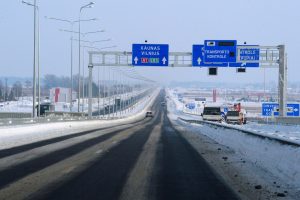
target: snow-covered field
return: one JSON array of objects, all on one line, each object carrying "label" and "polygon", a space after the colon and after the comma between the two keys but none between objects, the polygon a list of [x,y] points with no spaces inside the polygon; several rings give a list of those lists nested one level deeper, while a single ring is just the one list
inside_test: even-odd
[{"label": "snow-covered field", "polygon": [[[291,126],[264,124],[250,123],[246,126],[232,125],[223,125],[249,130],[262,135],[280,139],[291,141],[296,144],[294,145],[282,143],[277,140],[269,140],[239,131],[215,126],[207,124],[196,124],[184,122],[179,118],[187,119],[202,120],[201,117],[187,114],[182,112],[182,105],[169,94],[168,105],[169,117],[176,127],[181,127],[189,133],[193,139],[191,140],[197,149],[197,135],[203,135],[208,137],[219,144],[223,145],[235,153],[229,155],[233,156],[227,159],[232,160],[232,166],[241,171],[235,173],[240,173],[255,184],[259,183],[266,187],[268,191],[283,193],[285,191],[290,194],[284,199],[300,199],[300,131],[299,126]],[[246,164],[245,164],[238,160],[244,160]]]},{"label": "snow-covered field", "polygon": [[49,123],[13,126],[4,126],[0,127],[0,149],[5,149],[17,146],[39,141],[61,136],[68,135],[83,131],[100,128],[111,127],[115,125],[126,124],[141,120],[145,117],[145,112],[150,108],[159,92],[159,88],[152,93],[150,97],[139,103],[129,112],[128,112],[126,117],[120,119],[106,120],[77,121],[71,122],[65,122]]},{"label": "snow-covered field", "polygon": [[0,103],[0,112],[32,112],[32,100],[29,99],[31,98],[21,98],[20,100],[16,101],[12,101]]},{"label": "snow-covered field", "polygon": [[250,122],[242,127],[243,129],[252,131],[266,135],[268,135],[276,137],[280,139],[288,139],[294,141],[295,141],[300,144],[300,125],[290,125],[270,124],[264,124],[254,123]]},{"label": "snow-covered field", "polygon": [[[299,144],[300,144],[300,125],[290,125],[276,124],[272,123],[268,124],[264,123],[249,122],[245,125],[236,125],[222,124],[225,126],[234,127],[242,130],[246,130],[254,132],[261,135],[268,136],[290,141],[293,141]],[[176,107],[176,114],[179,115],[185,119],[189,119],[202,120],[202,119],[199,115],[193,114],[195,113],[186,112],[186,109],[181,109],[184,107],[182,102],[180,102],[172,92],[172,90],[167,90],[167,94],[171,99],[174,103]],[[249,105],[251,104],[250,102]]]},{"label": "snow-covered field", "polygon": [[[32,97],[22,97],[17,101],[12,101],[0,103],[0,112],[18,112],[31,113],[32,111]],[[124,100],[130,99],[132,96],[136,96],[139,94],[144,92],[146,90],[139,90],[141,91],[136,91],[124,94],[117,95],[109,97],[103,98],[99,98],[99,105],[98,103],[98,99],[96,98],[93,99],[93,111],[97,111],[99,107],[101,110],[104,106],[109,105],[113,105],[114,103],[114,99],[117,98]],[[70,103],[61,102],[57,102],[56,104],[55,102],[55,111],[70,112]],[[84,112],[88,112],[88,100],[86,97],[85,99],[81,99],[80,106],[80,110],[83,110]],[[72,110],[73,112],[78,110],[78,100],[76,100],[73,104]]]}]

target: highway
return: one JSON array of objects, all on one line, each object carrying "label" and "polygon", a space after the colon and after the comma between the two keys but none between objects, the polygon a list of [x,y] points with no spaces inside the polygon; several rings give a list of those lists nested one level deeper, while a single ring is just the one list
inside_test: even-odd
[{"label": "highway", "polygon": [[165,99],[162,91],[152,107],[155,116],[134,123],[95,130],[87,131],[51,139],[5,150],[0,150],[0,199],[74,199],[101,199],[105,200],[124,199],[131,200],[156,199],[160,200],[173,199],[191,200],[196,199],[223,200],[227,199],[233,200],[238,198],[232,190],[221,179],[194,148],[182,137],[180,132],[173,127],[167,116],[167,109],[159,104]]}]

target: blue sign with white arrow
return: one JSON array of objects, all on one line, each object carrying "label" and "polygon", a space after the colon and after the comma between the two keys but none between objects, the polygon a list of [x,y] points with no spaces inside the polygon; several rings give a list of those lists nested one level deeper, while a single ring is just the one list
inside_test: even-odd
[{"label": "blue sign with white arrow", "polygon": [[204,53],[205,55],[204,45],[193,45],[192,54],[192,66],[197,67],[227,67],[228,65],[228,63],[205,63],[204,60]]},{"label": "blue sign with white arrow", "polygon": [[239,67],[243,68],[252,67],[259,67],[259,63],[250,63],[244,62],[241,62],[237,63],[229,63],[229,67]]},{"label": "blue sign with white arrow", "polygon": [[[258,45],[242,45],[238,45],[238,47],[243,47],[238,50],[238,62],[236,63],[229,63],[229,67],[259,67],[260,49],[255,47],[256,46],[258,47]],[[257,61],[257,63],[255,62],[248,63],[250,62],[247,61]]]},{"label": "blue sign with white arrow", "polygon": [[[262,116],[279,116],[279,104],[277,103],[263,103],[262,106]],[[300,116],[300,111],[299,113],[300,107],[300,105],[298,104],[287,104],[287,116]]]},{"label": "blue sign with white arrow", "polygon": [[204,54],[204,62],[207,63],[234,63],[236,62],[237,52],[237,41],[235,40],[205,40],[204,49],[205,53]]},{"label": "blue sign with white arrow", "polygon": [[287,116],[299,116],[300,113],[299,112],[300,107],[299,104],[287,104]]},{"label": "blue sign with white arrow", "polygon": [[169,56],[169,45],[165,44],[133,44],[132,47],[132,65],[135,66],[168,66]]}]

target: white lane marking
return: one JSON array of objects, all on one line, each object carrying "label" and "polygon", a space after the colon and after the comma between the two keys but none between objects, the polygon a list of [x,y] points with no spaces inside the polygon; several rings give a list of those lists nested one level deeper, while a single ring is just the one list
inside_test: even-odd
[{"label": "white lane marking", "polygon": [[94,153],[99,154],[103,152],[103,150],[101,149],[97,151]]}]

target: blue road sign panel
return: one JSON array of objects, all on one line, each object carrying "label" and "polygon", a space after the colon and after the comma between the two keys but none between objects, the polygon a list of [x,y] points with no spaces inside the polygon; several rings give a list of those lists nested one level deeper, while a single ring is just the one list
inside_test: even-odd
[{"label": "blue road sign panel", "polygon": [[186,107],[191,110],[195,109],[196,108],[196,104],[194,103],[190,103],[186,104]]},{"label": "blue road sign panel", "polygon": [[299,116],[300,112],[299,114],[299,108],[300,108],[299,104],[287,104],[287,116]]},{"label": "blue road sign panel", "polygon": [[[249,45],[249,47],[248,47],[245,45],[239,45],[239,47],[243,47],[239,52],[237,56],[240,58],[238,58],[239,62],[235,63],[229,63],[229,67],[259,67],[260,49],[252,46],[258,46],[256,45]],[[250,62],[252,63],[250,63],[246,61],[259,61],[256,63]]]},{"label": "blue road sign panel", "polygon": [[246,67],[244,68],[251,67],[259,67],[259,63],[250,63],[244,62],[241,62],[237,63],[229,63],[229,67]]},{"label": "blue road sign panel", "polygon": [[260,55],[260,49],[258,48],[249,47],[240,45],[240,47],[245,47],[241,49],[240,50],[239,54],[238,57],[239,55],[239,60],[242,61],[246,61],[244,62],[251,61],[259,61]]},{"label": "blue road sign panel", "polygon": [[[277,103],[263,103],[262,106],[262,116],[279,116],[279,111],[278,113],[279,108],[279,104]],[[298,104],[287,104],[287,116],[300,116],[300,111],[299,113],[300,107],[300,105]]]},{"label": "blue road sign panel", "polygon": [[204,60],[204,53],[205,53],[204,49],[204,45],[193,45],[192,56],[192,66],[197,67],[227,67],[228,65],[228,63],[205,63]]},{"label": "blue road sign panel", "polygon": [[133,44],[132,47],[132,65],[135,66],[168,66],[169,60],[169,45],[165,44]]},{"label": "blue road sign panel", "polygon": [[277,103],[263,103],[262,106],[262,116],[278,116],[279,114],[278,110],[279,106],[279,104]]},{"label": "blue road sign panel", "polygon": [[227,108],[229,107],[224,107],[223,109],[224,113],[227,113],[229,109]]},{"label": "blue road sign panel", "polygon": [[204,62],[207,63],[231,63],[231,62],[235,63],[236,61],[237,45],[237,41],[235,40],[205,40],[204,49],[205,49],[204,58]]}]

